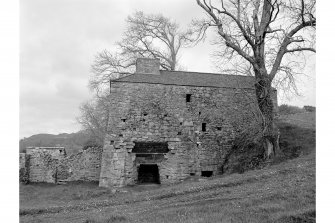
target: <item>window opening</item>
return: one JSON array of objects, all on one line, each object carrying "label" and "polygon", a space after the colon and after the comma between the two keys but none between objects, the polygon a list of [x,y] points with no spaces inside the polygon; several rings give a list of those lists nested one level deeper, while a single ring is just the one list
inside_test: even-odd
[{"label": "window opening", "polygon": [[186,102],[191,102],[191,94],[186,94]]},{"label": "window opening", "polygon": [[205,132],[206,132],[206,123],[202,123],[202,131]]}]

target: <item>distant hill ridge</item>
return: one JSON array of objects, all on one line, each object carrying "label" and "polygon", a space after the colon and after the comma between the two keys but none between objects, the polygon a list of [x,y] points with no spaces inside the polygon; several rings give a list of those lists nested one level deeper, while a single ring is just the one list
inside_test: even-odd
[{"label": "distant hill ridge", "polygon": [[45,134],[45,133],[33,135],[29,137],[20,140],[19,144],[20,146],[20,152],[25,152],[25,148],[31,146],[35,147],[44,146],[50,147],[51,146],[61,146],[65,147],[66,150],[69,155],[77,152],[81,150],[88,143],[89,143],[92,137],[91,136],[87,131],[78,131],[80,132],[72,133],[62,133],[57,135],[51,134]]}]

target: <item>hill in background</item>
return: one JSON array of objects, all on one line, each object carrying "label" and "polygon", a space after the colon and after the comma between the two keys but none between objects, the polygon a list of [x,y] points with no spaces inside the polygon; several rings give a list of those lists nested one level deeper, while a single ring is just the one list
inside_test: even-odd
[{"label": "hill in background", "polygon": [[70,155],[78,152],[86,145],[92,141],[92,136],[86,131],[80,131],[76,133],[62,133],[57,135],[51,134],[39,134],[33,135],[27,138],[21,139],[19,143],[20,147],[20,152],[25,152],[25,148],[27,147],[52,146],[60,146],[65,147],[67,154]]}]

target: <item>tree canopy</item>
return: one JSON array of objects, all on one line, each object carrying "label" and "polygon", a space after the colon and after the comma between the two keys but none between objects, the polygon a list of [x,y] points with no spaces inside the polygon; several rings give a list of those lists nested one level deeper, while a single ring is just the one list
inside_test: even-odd
[{"label": "tree canopy", "polygon": [[126,29],[121,40],[115,43],[119,51],[112,52],[105,50],[99,53],[98,53],[92,66],[93,75],[90,81],[90,87],[94,89],[102,85],[108,84],[110,80],[115,78],[133,73],[135,69],[135,62],[138,57],[152,58],[160,59],[160,67],[164,70],[174,70],[178,69],[179,63],[179,58],[178,56],[181,49],[189,46],[197,40],[197,36],[190,29],[182,31],[178,24],[174,22],[170,19],[160,14],[145,14],[142,12],[136,12],[126,18]]}]

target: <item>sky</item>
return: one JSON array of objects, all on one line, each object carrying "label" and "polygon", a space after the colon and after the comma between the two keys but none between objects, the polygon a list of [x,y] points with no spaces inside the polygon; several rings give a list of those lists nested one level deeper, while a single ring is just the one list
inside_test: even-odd
[{"label": "sky", "polygon": [[[90,68],[96,54],[105,49],[112,51],[114,47],[114,43],[120,39],[125,27],[125,18],[137,10],[146,13],[161,13],[185,27],[190,23],[192,19],[205,16],[202,10],[197,4],[195,0],[118,0],[20,0],[20,109],[20,126],[19,130],[20,138],[28,137],[34,134],[43,133],[57,134],[62,133],[70,133],[78,131],[81,127],[76,120],[79,115],[79,105],[89,99],[94,94],[88,90],[88,81],[91,74]],[[304,76],[300,77],[297,83],[301,96],[279,97],[279,104],[285,103],[302,107],[304,105],[315,105],[315,56],[308,56]],[[216,47],[204,42],[193,48],[184,49],[180,55],[180,62],[189,71],[216,72],[210,56]]]}]

